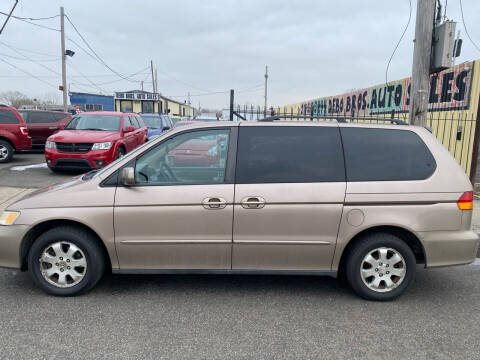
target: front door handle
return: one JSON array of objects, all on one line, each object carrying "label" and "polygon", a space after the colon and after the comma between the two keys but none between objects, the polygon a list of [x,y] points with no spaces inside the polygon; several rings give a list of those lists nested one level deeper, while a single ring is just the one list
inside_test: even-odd
[{"label": "front door handle", "polygon": [[203,207],[206,209],[223,209],[227,206],[227,202],[224,198],[218,197],[208,197],[210,198],[205,198],[202,202]]},{"label": "front door handle", "polygon": [[260,209],[264,207],[266,202],[264,198],[257,196],[251,196],[244,198],[241,202],[241,206],[246,209]]},{"label": "front door handle", "polygon": [[54,126],[50,126],[49,129],[51,130],[55,130],[59,128],[55,126]]}]

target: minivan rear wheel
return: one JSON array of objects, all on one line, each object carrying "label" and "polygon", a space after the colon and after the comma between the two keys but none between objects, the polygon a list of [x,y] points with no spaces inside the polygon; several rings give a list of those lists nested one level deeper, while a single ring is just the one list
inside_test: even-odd
[{"label": "minivan rear wheel", "polygon": [[58,296],[71,296],[86,292],[95,286],[104,273],[105,265],[102,249],[93,235],[86,231],[79,228],[67,226],[62,226],[50,230],[44,233],[33,243],[28,255],[28,268],[34,283],[47,293]]},{"label": "minivan rear wheel", "polygon": [[0,163],[6,163],[11,161],[12,159],[14,150],[11,144],[4,140],[0,140]]},{"label": "minivan rear wheel", "polygon": [[366,299],[371,300],[382,301],[391,300],[399,296],[413,283],[415,276],[416,260],[413,252],[408,245],[399,238],[393,235],[385,233],[376,233],[365,236],[355,243],[349,253],[346,264],[346,276],[349,283],[353,290],[360,296]]}]

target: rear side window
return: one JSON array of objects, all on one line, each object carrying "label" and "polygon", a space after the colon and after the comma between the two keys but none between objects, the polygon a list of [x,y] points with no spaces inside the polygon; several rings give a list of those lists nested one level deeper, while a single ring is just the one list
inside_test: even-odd
[{"label": "rear side window", "polygon": [[6,110],[0,110],[0,124],[17,124],[18,122],[18,120],[16,116],[12,111]]},{"label": "rear side window", "polygon": [[54,122],[56,121],[53,117],[51,113],[45,112],[30,112],[27,119],[28,119],[28,123],[49,123]]},{"label": "rear side window", "polygon": [[415,132],[404,130],[353,128],[341,128],[345,157],[347,181],[387,181],[420,180],[430,177],[436,169],[436,163],[430,151],[420,137]]},{"label": "rear side window", "polygon": [[256,127],[244,127],[240,125],[236,173],[236,183],[295,183],[318,182],[345,182],[345,171],[339,129],[335,127]]}]

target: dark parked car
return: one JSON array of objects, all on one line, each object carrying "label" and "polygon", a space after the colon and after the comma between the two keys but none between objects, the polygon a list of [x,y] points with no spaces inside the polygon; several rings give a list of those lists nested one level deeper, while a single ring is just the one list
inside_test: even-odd
[{"label": "dark parked car", "polygon": [[0,104],[0,163],[5,163],[11,161],[14,152],[22,150],[26,150],[31,148],[31,139],[28,135],[28,129],[23,119],[15,108],[6,106]]},{"label": "dark parked car", "polygon": [[19,110],[20,114],[26,122],[30,137],[32,138],[32,147],[43,147],[48,137],[58,131],[63,129],[69,123],[73,116],[69,113],[54,111],[32,110]]}]

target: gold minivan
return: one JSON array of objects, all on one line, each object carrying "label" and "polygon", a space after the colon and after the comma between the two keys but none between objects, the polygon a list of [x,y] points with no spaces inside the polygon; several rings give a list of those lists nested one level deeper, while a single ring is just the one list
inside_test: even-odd
[{"label": "gold minivan", "polygon": [[88,291],[100,280],[105,271],[134,274],[216,273],[257,274],[344,275],[355,292],[366,299],[387,300],[397,297],[414,281],[416,266],[435,267],[470,263],[474,260],[478,246],[478,236],[470,229],[473,204],[472,185],[455,160],[427,129],[413,126],[281,121],[277,122],[215,122],[180,127],[150,141],[104,168],[34,192],[9,206],[0,218],[0,266],[29,271],[35,283],[50,294],[64,296],[73,295]]}]

